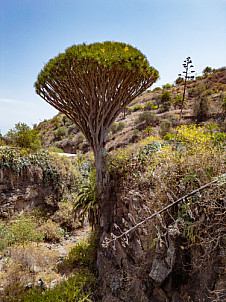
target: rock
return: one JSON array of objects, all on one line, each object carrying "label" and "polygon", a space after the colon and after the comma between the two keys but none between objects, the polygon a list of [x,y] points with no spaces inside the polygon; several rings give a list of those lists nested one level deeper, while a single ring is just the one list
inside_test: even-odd
[{"label": "rock", "polygon": [[58,259],[61,260],[67,255],[67,253],[66,249],[61,246],[57,248],[58,255],[59,253]]},{"label": "rock", "polygon": [[56,279],[55,279],[51,281],[49,285],[49,288],[52,289],[58,284],[58,280]]},{"label": "rock", "polygon": [[32,265],[30,269],[30,272],[33,273],[37,273],[42,271],[41,267],[40,267],[36,265]]},{"label": "rock", "polygon": [[153,261],[153,263],[151,271],[149,275],[154,281],[158,283],[162,283],[168,276],[172,271],[173,266],[175,261],[175,249],[172,243],[172,242],[169,241],[169,246],[168,246],[164,243],[160,243]]},{"label": "rock", "polygon": [[29,283],[25,286],[25,290],[28,290],[34,287],[34,284],[33,283]]}]

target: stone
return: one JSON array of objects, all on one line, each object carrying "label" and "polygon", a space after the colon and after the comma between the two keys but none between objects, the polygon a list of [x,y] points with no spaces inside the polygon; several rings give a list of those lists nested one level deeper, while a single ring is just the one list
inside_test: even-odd
[{"label": "stone", "polygon": [[49,288],[52,289],[58,284],[58,280],[56,279],[55,279],[51,281],[49,285]]}]

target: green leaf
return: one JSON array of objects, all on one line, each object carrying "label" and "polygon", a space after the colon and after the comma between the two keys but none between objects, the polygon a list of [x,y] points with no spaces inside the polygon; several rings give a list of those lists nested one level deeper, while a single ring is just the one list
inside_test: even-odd
[{"label": "green leaf", "polygon": [[151,248],[154,247],[159,240],[159,238],[154,238],[151,245]]}]

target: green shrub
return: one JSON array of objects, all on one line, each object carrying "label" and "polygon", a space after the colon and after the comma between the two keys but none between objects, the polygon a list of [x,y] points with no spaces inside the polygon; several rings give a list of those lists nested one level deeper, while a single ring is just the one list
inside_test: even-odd
[{"label": "green shrub", "polygon": [[198,76],[197,75],[196,80],[198,80],[198,81],[203,79],[203,77],[202,76]]},{"label": "green shrub", "polygon": [[150,103],[152,102],[147,102],[144,107],[145,112],[147,110],[157,109],[157,107],[154,102]]},{"label": "green shrub", "polygon": [[38,130],[32,130],[29,126],[24,123],[17,123],[13,129],[10,129],[6,135],[6,139],[12,144],[17,147],[30,149],[32,151],[36,151],[40,149],[41,147],[41,143],[40,138],[38,132]]},{"label": "green shrub", "polygon": [[139,123],[145,122],[148,126],[149,125],[151,124],[152,126],[156,125],[158,121],[158,116],[153,113],[149,111],[145,111],[141,113],[140,113],[136,122]]},{"label": "green shrub", "polygon": [[55,121],[53,124],[54,127],[58,127],[60,125],[59,121]]},{"label": "green shrub", "polygon": [[183,84],[185,80],[183,79],[185,78],[179,77],[178,77],[175,82],[177,86],[178,85]]},{"label": "green shrub", "polygon": [[63,153],[64,153],[63,149],[56,147],[52,146],[47,150],[50,152]]},{"label": "green shrub", "polygon": [[202,122],[206,120],[208,118],[209,114],[209,100],[207,96],[204,95],[206,94],[202,94],[194,104],[193,111],[194,120],[196,120],[198,122]]},{"label": "green shrub", "polygon": [[157,87],[153,89],[153,92],[157,92],[163,89],[161,87]]},{"label": "green shrub", "polygon": [[71,249],[68,255],[63,261],[62,266],[61,264],[60,270],[65,267],[69,267],[70,266],[80,268],[84,267],[88,267],[92,270],[96,269],[95,268],[95,264],[96,252],[97,242],[98,238],[96,234],[92,233],[94,234],[91,234],[88,240],[84,240],[78,243],[76,246]]},{"label": "green shrub", "polygon": [[226,112],[226,96],[225,96],[222,102],[221,106],[223,110],[223,112]]},{"label": "green shrub", "polygon": [[173,101],[173,105],[176,110],[177,106],[180,110],[183,104],[185,104],[187,103],[187,99],[185,97],[184,100],[184,101],[182,105],[183,98],[183,96],[180,94],[179,94],[177,95],[176,96]]},{"label": "green shrub", "polygon": [[123,122],[118,122],[120,123],[113,123],[112,127],[111,128],[112,133],[114,134],[118,132],[118,131],[122,131],[125,127],[127,125]]},{"label": "green shrub", "polygon": [[11,234],[8,228],[8,227],[5,222],[1,221],[0,222],[0,251],[4,251],[8,246],[10,242]]},{"label": "green shrub", "polygon": [[161,87],[164,89],[169,89],[174,85],[172,85],[168,83],[164,85]]},{"label": "green shrub", "polygon": [[167,120],[168,121],[163,121],[160,125],[159,135],[162,137],[164,137],[170,130],[172,126],[172,122]]},{"label": "green shrub", "polygon": [[134,129],[133,131],[133,135],[138,136],[139,132],[140,132],[139,129]]},{"label": "green shrub", "polygon": [[59,225],[51,220],[47,220],[47,221],[42,223],[38,230],[42,235],[45,240],[45,241],[52,242],[59,242],[62,238],[64,234],[64,233],[63,229],[59,227]]},{"label": "green shrub", "polygon": [[22,215],[23,216],[20,216],[18,220],[14,221],[9,227],[9,236],[8,238],[9,244],[23,244],[26,242],[32,241],[36,242],[43,241],[43,237],[41,232],[37,229],[37,225],[32,218],[29,218]]},{"label": "green shrub", "polygon": [[149,135],[153,132],[153,128],[151,126],[147,126],[145,130],[143,132],[148,134]]},{"label": "green shrub", "polygon": [[164,102],[159,110],[159,113],[163,113],[164,112],[169,111],[171,104],[170,102]]},{"label": "green shrub", "polygon": [[163,138],[164,140],[173,141],[175,140],[175,134],[169,133],[167,133]]},{"label": "green shrub", "polygon": [[170,92],[168,91],[163,91],[161,95],[161,104],[163,104],[167,102],[171,102],[172,98],[172,96]]},{"label": "green shrub", "polygon": [[126,124],[123,122],[119,122],[117,127],[117,131],[121,131],[125,128]]},{"label": "green shrub", "polygon": [[93,301],[94,294],[96,281],[95,275],[87,269],[82,270],[84,271],[74,272],[72,277],[69,277],[67,281],[61,283],[52,289],[46,289],[44,295],[42,291],[34,291],[32,290],[27,293],[26,292],[17,298],[19,299],[11,301],[35,302],[47,302],[45,301],[51,302],[74,301]]},{"label": "green shrub", "polygon": [[76,133],[78,132],[78,127],[74,124],[70,125],[68,128],[68,132],[71,133],[71,132]]},{"label": "green shrub", "polygon": [[60,139],[68,135],[68,131],[66,127],[64,126],[63,126],[59,128],[54,132],[55,138],[59,140]]},{"label": "green shrub", "polygon": [[142,107],[141,105],[135,105],[133,108],[134,113],[135,112],[143,108]]}]

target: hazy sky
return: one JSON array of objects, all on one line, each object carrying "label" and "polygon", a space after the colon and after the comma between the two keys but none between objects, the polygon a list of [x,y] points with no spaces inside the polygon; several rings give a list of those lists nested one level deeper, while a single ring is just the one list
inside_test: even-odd
[{"label": "hazy sky", "polygon": [[3,135],[18,122],[26,122],[29,126],[54,116],[58,112],[36,94],[33,86],[39,72],[50,59],[74,44],[89,43],[107,41],[119,41],[131,44],[141,50],[147,57],[151,65],[159,71],[161,79],[154,86],[161,86],[167,83],[173,83],[182,70],[182,62],[188,55],[192,58],[197,74],[201,74],[203,69],[207,66],[218,68],[226,65],[226,0],[0,0],[0,130]]}]

